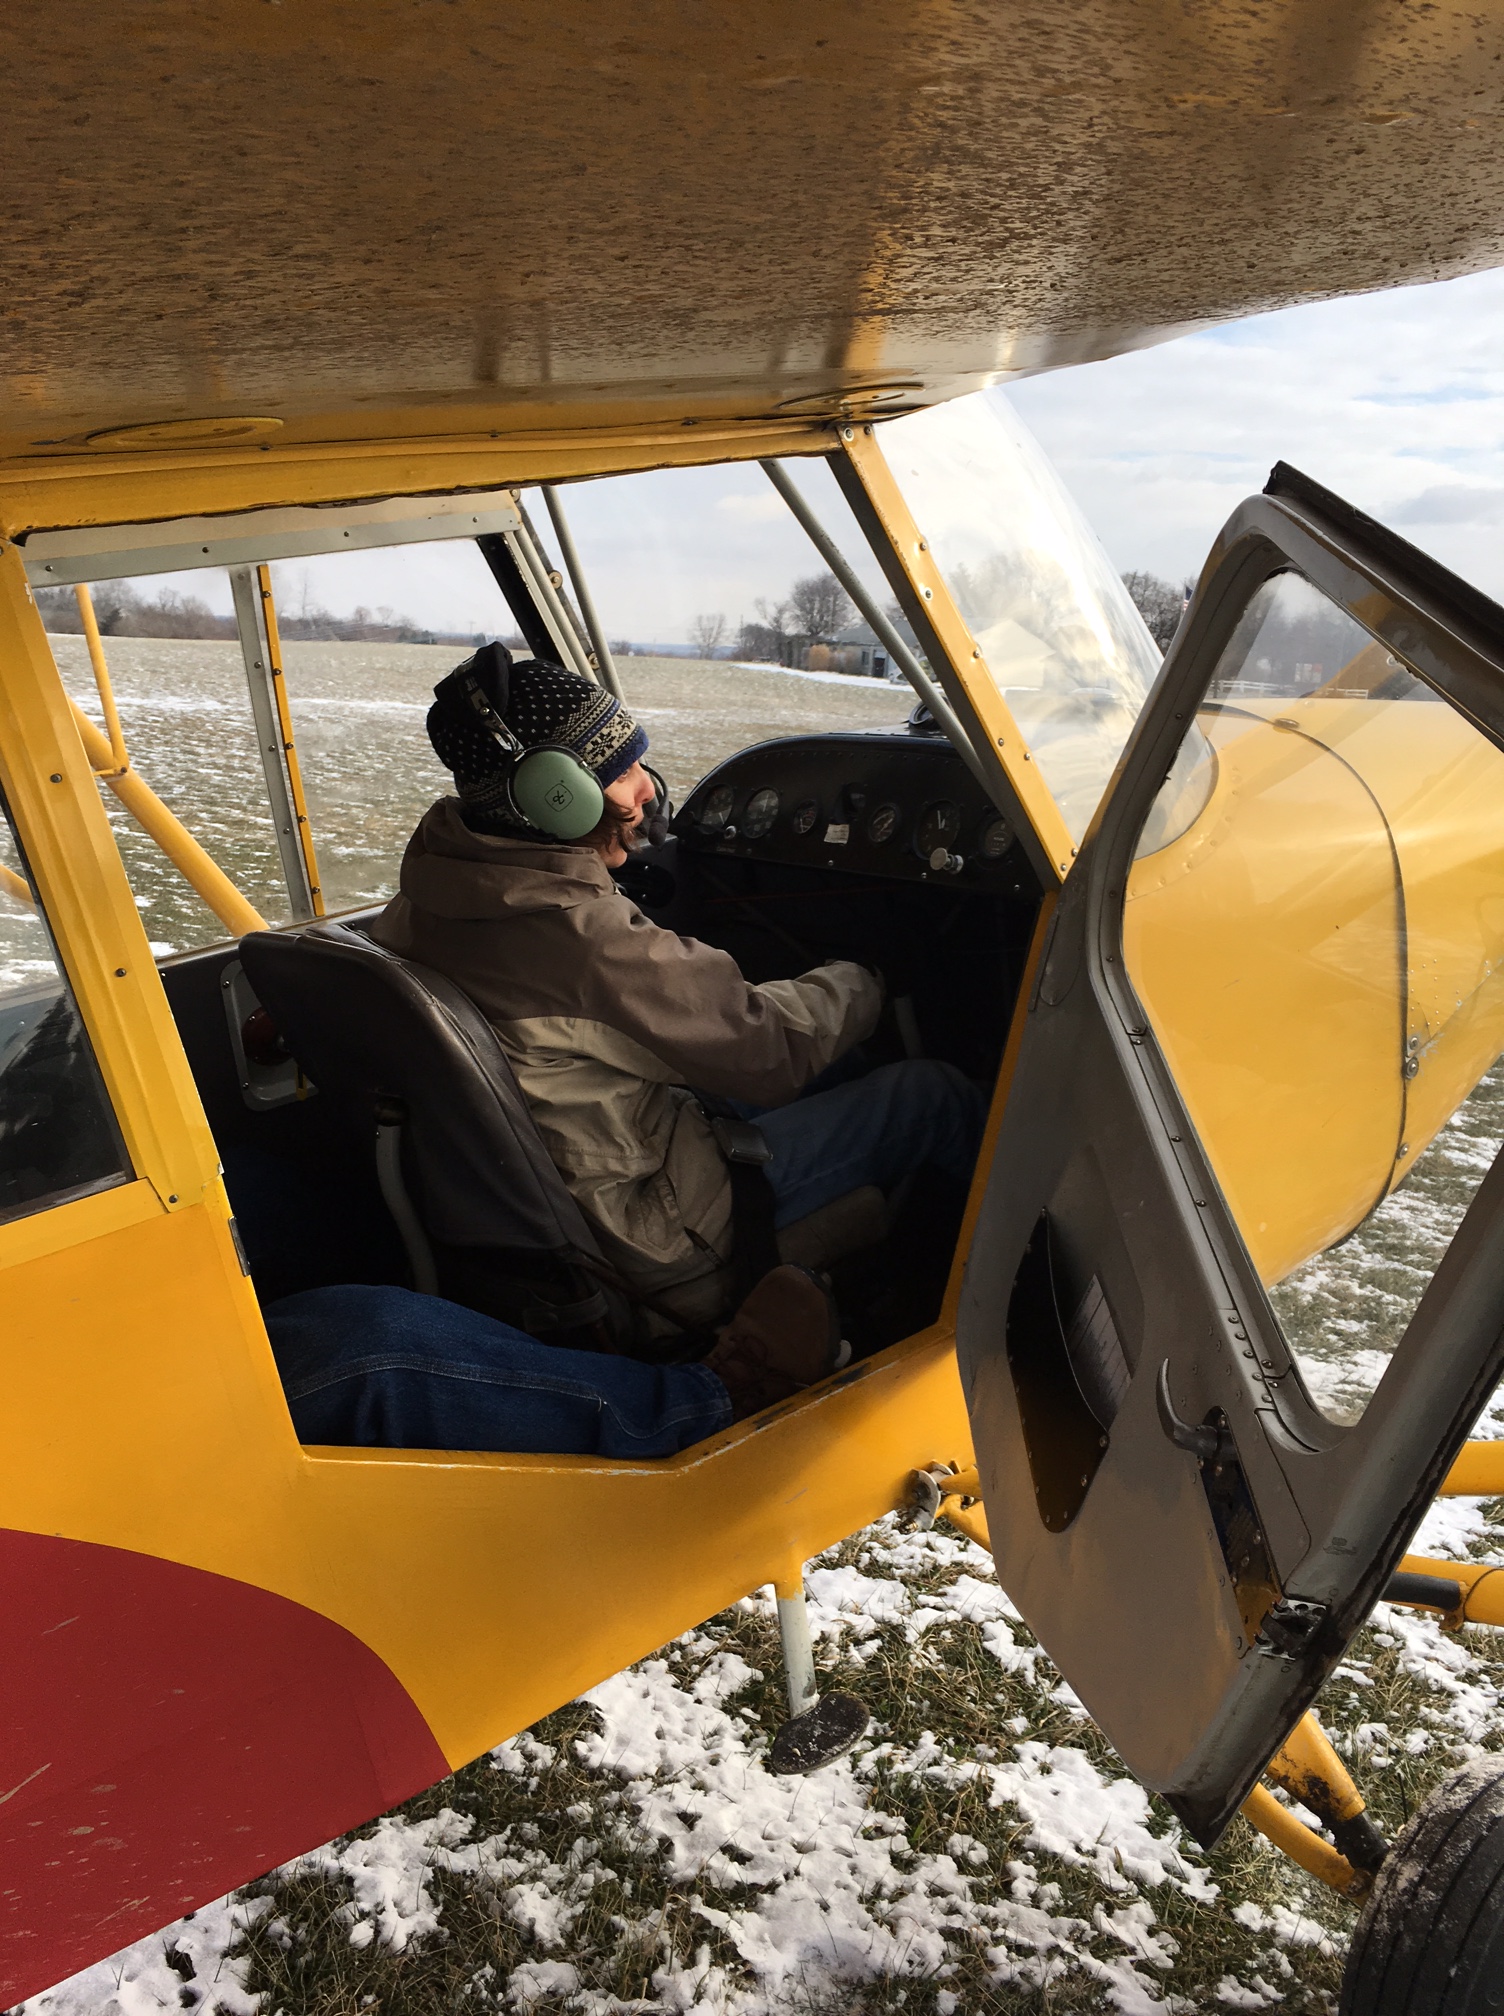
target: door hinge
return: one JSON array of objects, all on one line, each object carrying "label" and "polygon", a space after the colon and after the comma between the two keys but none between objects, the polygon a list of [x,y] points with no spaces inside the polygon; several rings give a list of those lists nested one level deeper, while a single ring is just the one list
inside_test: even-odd
[{"label": "door hinge", "polygon": [[1291,1597],[1282,1597],[1273,1605],[1264,1618],[1256,1643],[1256,1649],[1265,1656],[1297,1661],[1310,1649],[1329,1614],[1328,1606]]}]

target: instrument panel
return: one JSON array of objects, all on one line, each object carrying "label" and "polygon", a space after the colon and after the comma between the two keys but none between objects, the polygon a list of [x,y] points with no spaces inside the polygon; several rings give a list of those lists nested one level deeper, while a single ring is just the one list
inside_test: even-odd
[{"label": "instrument panel", "polygon": [[682,849],[900,879],[1019,892],[1032,881],[1012,823],[991,804],[960,758],[945,740],[893,731],[786,738],[744,749],[701,780],[672,822]]}]

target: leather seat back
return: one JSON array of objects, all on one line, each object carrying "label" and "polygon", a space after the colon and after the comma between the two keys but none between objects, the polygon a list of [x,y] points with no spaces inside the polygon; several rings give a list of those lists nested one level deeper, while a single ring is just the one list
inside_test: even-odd
[{"label": "leather seat back", "polygon": [[373,1143],[378,1106],[395,1101],[405,1108],[402,1171],[419,1218],[435,1247],[497,1249],[517,1254],[600,1257],[596,1241],[545,1149],[502,1047],[488,1023],[458,986],[431,970],[399,957],[342,924],[322,923],[288,931],[250,934],[240,942],[240,957],[249,982],[319,1096],[338,1107],[354,1138]]}]

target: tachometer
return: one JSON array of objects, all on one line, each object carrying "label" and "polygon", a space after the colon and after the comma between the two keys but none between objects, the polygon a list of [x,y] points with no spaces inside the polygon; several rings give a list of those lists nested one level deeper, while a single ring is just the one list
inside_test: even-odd
[{"label": "tachometer", "polygon": [[718,832],[725,827],[732,811],[735,800],[735,792],[731,786],[722,786],[710,794],[698,812],[697,822],[701,830],[708,833]]},{"label": "tachometer", "polygon": [[891,839],[898,827],[901,816],[900,806],[889,802],[880,805],[873,811],[867,823],[866,836],[871,845],[881,846]]},{"label": "tachometer", "polygon": [[799,837],[807,836],[814,827],[819,817],[819,805],[814,801],[805,801],[796,807],[791,818],[791,827],[794,834]]},{"label": "tachometer", "polygon": [[961,809],[950,801],[938,801],[925,808],[920,817],[915,835],[915,850],[922,857],[927,859],[938,850],[950,851],[959,835],[962,822]]},{"label": "tachometer", "polygon": [[772,828],[778,816],[780,801],[778,791],[765,787],[753,793],[746,804],[741,823],[741,831],[744,837],[751,840],[762,839]]},{"label": "tachometer", "polygon": [[984,826],[979,843],[979,851],[982,857],[989,861],[995,861],[1004,857],[1013,846],[1014,834],[1010,823],[1005,817],[996,817]]}]

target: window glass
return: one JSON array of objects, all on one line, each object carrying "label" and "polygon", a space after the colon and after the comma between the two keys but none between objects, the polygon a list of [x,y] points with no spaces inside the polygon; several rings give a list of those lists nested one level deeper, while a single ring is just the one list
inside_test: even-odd
[{"label": "window glass", "polygon": [[1006,400],[998,393],[981,393],[883,424],[876,436],[944,578],[981,651],[987,673],[1003,693],[1076,841],[1081,840],[1158,669],[1160,654],[1119,576],[1056,473]]},{"label": "window glass", "polygon": [[[900,725],[915,698],[756,462],[601,479],[564,486],[560,491],[629,705],[651,737],[650,763],[663,774],[676,801],[720,761],[751,744],[782,735]],[[826,466],[817,458],[794,458],[783,464],[870,591],[911,641],[881,573]],[[523,493],[532,523],[557,564],[554,533],[537,492]]]},{"label": "window glass", "polygon": [[[561,492],[627,697],[653,742],[650,759],[679,799],[721,759],[754,742],[795,732],[901,724],[914,700],[756,463],[597,480],[565,486]],[[498,636],[521,652],[517,623],[474,540],[463,539],[273,563],[271,571],[287,690],[325,907],[329,914],[385,900],[395,889],[404,847],[422,812],[453,783],[432,752],[423,726],[435,685],[478,644]],[[132,765],[271,924],[290,917],[225,570],[205,569],[184,575],[94,585],[106,657]],[[100,788],[155,955],[165,957],[224,939],[225,929],[104,785]],[[66,688],[98,726],[104,720],[73,590],[60,587],[38,594]],[[823,462],[802,460],[789,466],[885,607],[892,599]],[[559,543],[540,492],[527,490],[522,501],[551,568],[560,569]]]},{"label": "window glass", "polygon": [[0,1223],[130,1179],[130,1167],[89,1042],[39,908],[6,808],[0,801]]},{"label": "window glass", "polygon": [[1287,571],[1260,587],[1227,647],[1177,764],[1150,814],[1130,878],[1124,916],[1125,962],[1312,1395],[1336,1420],[1356,1419],[1372,1393],[1504,1136],[1504,755],[1301,575]]},{"label": "window glass", "polygon": [[[286,921],[288,906],[224,569],[205,570],[190,576],[96,583],[92,593],[110,677],[132,766],[269,922]],[[153,952],[158,958],[224,939],[227,931],[107,787],[100,792]],[[64,685],[97,727],[103,727],[102,711],[73,589],[41,589],[37,598]]]}]

